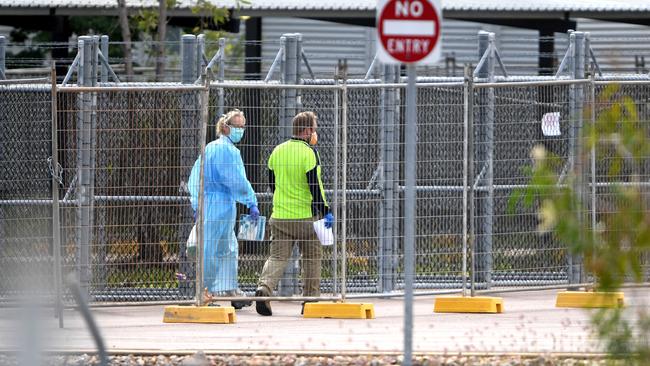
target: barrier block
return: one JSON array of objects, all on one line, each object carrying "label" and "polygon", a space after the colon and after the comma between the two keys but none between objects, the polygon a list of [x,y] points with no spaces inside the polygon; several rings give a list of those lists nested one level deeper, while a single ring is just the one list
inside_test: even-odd
[{"label": "barrier block", "polygon": [[556,307],[579,308],[615,308],[624,306],[624,292],[597,292],[575,291],[562,291],[564,292],[559,292],[556,298]]},{"label": "barrier block", "polygon": [[207,306],[182,306],[174,305],[172,306],[165,306],[164,313],[163,323],[203,323],[226,324],[236,323],[235,309],[230,306],[219,307]]},{"label": "barrier block", "polygon": [[308,302],[304,304],[303,316],[306,318],[327,318],[350,319],[374,319],[374,305],[369,303],[338,303],[326,302]]},{"label": "barrier block", "polygon": [[441,296],[436,298],[434,304],[434,312],[443,313],[503,313],[503,300],[499,297],[484,297],[480,296],[476,297],[450,296]]}]

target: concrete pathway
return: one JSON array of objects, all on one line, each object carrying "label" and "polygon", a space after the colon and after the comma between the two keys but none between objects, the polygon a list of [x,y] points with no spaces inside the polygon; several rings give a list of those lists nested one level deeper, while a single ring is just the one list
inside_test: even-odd
[{"label": "concrete pathway", "polygon": [[[374,299],[376,318],[371,320],[309,319],[300,317],[300,302],[273,303],[274,316],[260,317],[252,307],[238,311],[236,324],[166,324],[162,322],[164,306],[144,306],[105,308],[94,308],[93,313],[100,327],[107,349],[162,352],[203,350],[209,352],[334,352],[338,351],[387,352],[401,352],[403,345],[403,299]],[[590,329],[590,311],[579,309],[559,309],[554,307],[556,291],[503,293],[505,313],[499,314],[447,314],[433,313],[433,297],[416,297],[414,307],[414,352],[532,352],[536,353],[555,352],[569,353],[601,351]],[[18,309],[0,309],[0,349],[11,349],[26,343],[34,344],[27,329],[36,330],[32,334],[41,334],[43,347],[49,349],[93,352],[96,347],[79,313],[70,309],[65,312],[65,329],[59,329],[50,308],[43,318],[24,317],[25,312]],[[627,310],[631,317],[636,308],[650,303],[650,295],[647,289],[625,290]]]}]

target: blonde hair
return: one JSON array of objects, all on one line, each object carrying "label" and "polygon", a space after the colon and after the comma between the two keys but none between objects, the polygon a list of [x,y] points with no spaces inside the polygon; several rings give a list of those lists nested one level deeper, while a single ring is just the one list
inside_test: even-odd
[{"label": "blonde hair", "polygon": [[306,129],[312,128],[317,119],[315,113],[311,111],[305,111],[299,113],[293,118],[292,122],[293,128],[293,132],[292,130],[294,136],[298,136]]},{"label": "blonde hair", "polygon": [[227,113],[222,115],[217,122],[216,127],[215,126],[217,136],[221,136],[223,133],[226,126],[230,126],[233,118],[237,117],[241,117],[245,123],[246,120],[243,112],[238,109],[233,109]]}]

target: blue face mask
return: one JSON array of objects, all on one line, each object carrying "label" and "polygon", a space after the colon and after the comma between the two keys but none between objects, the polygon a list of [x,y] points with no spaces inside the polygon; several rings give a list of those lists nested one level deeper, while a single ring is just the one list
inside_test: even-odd
[{"label": "blue face mask", "polygon": [[230,133],[229,137],[232,142],[235,143],[239,143],[241,140],[244,134],[244,128],[242,128],[234,127],[230,126]]}]

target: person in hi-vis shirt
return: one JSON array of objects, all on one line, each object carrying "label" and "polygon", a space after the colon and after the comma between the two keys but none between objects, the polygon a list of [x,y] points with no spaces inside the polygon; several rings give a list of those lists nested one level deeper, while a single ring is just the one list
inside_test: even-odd
[{"label": "person in hi-vis shirt", "polygon": [[[302,258],[303,296],[320,296],[320,286],[322,249],[313,226],[314,221],[324,216],[326,227],[331,228],[335,221],[326,200],[321,177],[320,157],[314,146],[317,142],[317,117],[312,111],[298,113],[293,119],[293,127],[292,138],[275,147],[269,158],[268,164],[270,185],[273,192],[273,207],[270,222],[272,241],[270,249],[270,255],[263,268],[255,295],[264,297],[271,295],[283,273],[291,256],[294,243],[298,243]],[[256,310],[260,315],[271,316],[272,310],[269,301],[256,301]]]}]

